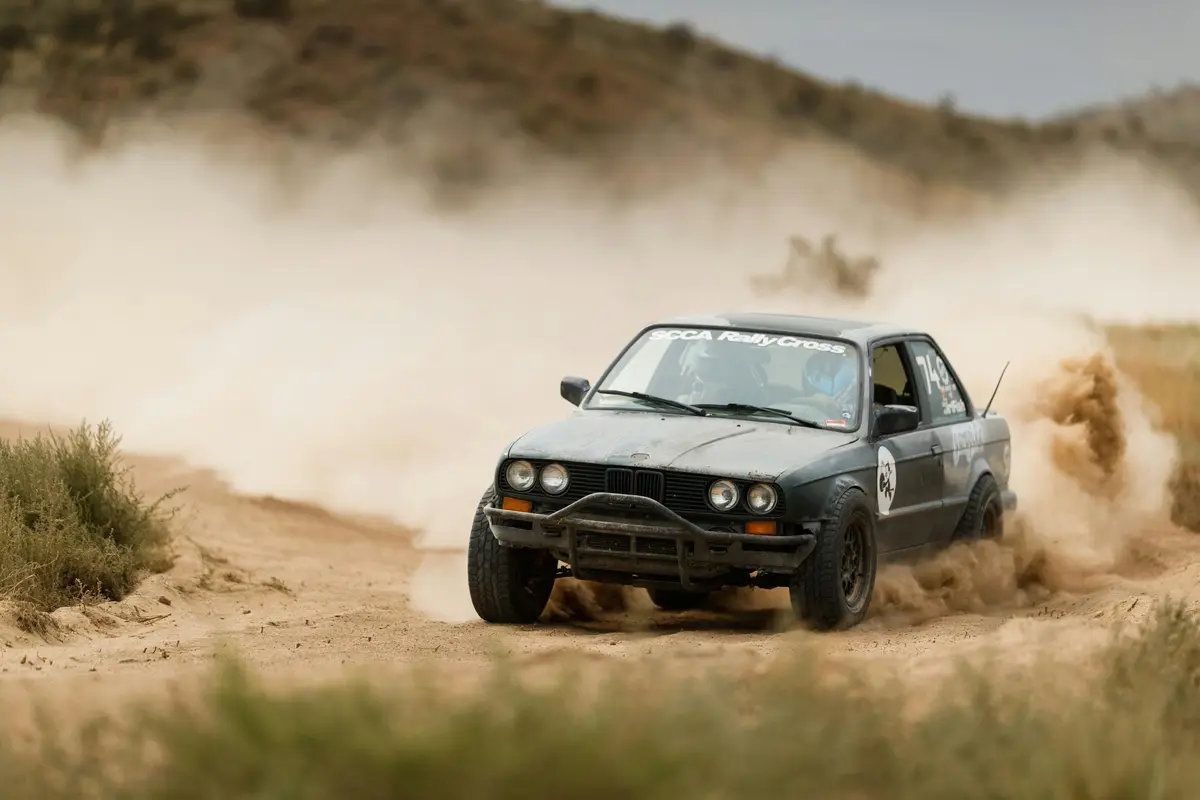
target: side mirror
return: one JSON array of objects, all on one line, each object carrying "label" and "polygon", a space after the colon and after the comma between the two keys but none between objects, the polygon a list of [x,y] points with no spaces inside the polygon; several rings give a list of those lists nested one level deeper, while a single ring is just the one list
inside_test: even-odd
[{"label": "side mirror", "polygon": [[916,429],[919,424],[919,413],[917,407],[902,405],[886,405],[876,413],[876,432],[880,435],[891,435],[906,432]]},{"label": "side mirror", "polygon": [[560,395],[573,405],[579,406],[591,387],[590,382],[584,378],[571,376],[567,376],[562,379],[560,383]]}]

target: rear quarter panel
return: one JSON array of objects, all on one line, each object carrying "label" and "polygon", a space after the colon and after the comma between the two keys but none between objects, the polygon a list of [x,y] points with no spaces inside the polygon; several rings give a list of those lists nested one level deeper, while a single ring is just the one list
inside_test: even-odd
[{"label": "rear quarter panel", "polygon": [[943,470],[945,482],[943,493],[945,517],[939,527],[939,538],[948,538],[964,512],[972,489],[984,474],[991,474],[1002,492],[1008,488],[1011,469],[1011,433],[1007,421],[999,415],[991,414],[985,418],[978,415],[963,422],[940,426],[936,430],[939,442],[943,450]]}]

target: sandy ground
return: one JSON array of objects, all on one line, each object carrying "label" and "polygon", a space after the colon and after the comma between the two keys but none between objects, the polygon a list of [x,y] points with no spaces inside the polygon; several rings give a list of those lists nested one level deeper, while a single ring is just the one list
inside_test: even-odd
[{"label": "sandy ground", "polygon": [[[632,608],[517,628],[493,627],[479,621],[450,623],[433,620],[411,608],[410,585],[420,563],[448,584],[463,580],[461,552],[422,552],[414,547],[411,532],[383,521],[331,514],[317,506],[239,495],[212,474],[174,459],[131,456],[139,483],[149,495],[187,484],[176,548],[179,560],[169,572],[151,578],[125,601],[64,608],[53,614],[61,627],[45,636],[23,633],[10,624],[0,634],[0,698],[46,701],[71,709],[108,707],[129,697],[160,693],[205,673],[218,653],[231,649],[275,682],[332,678],[345,673],[385,679],[412,665],[434,663],[442,676],[470,677],[499,655],[511,657],[525,669],[553,673],[566,665],[601,668],[641,661],[680,676],[715,667],[752,673],[800,650],[829,662],[881,666],[918,680],[939,678],[960,658],[984,653],[1016,664],[1036,654],[1081,658],[1106,641],[1114,621],[1139,620],[1163,594],[1200,600],[1200,543],[1185,534],[1158,543],[1170,551],[1170,559],[1149,559],[1126,575],[1110,575],[1090,593],[1063,593],[1033,605],[981,613],[951,613],[920,621],[886,610],[852,631],[819,635],[790,625],[779,595],[743,596],[740,610],[659,613],[636,591]],[[8,424],[3,434],[35,429]]]}]

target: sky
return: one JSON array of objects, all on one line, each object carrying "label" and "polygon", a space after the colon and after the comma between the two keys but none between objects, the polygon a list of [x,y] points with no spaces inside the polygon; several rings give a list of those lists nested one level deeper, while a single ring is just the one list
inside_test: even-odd
[{"label": "sky", "polygon": [[992,115],[1041,118],[1081,107],[1145,93],[1155,87],[1171,90],[1183,82],[1200,80],[1200,2],[1190,0],[1145,0],[1140,3],[1117,0],[1049,0],[1006,3],[965,0],[588,0],[555,0],[555,5],[596,10],[660,24],[687,20],[698,30],[744,49],[771,55],[800,70],[834,81],[851,80],[908,99],[932,103],[950,93],[961,111]]}]

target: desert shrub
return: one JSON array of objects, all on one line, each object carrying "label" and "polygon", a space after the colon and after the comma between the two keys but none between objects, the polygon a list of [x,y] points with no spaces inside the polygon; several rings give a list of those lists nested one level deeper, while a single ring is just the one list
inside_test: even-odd
[{"label": "desert shrub", "polygon": [[167,555],[169,511],[163,509],[165,497],[154,503],[144,502],[118,453],[119,442],[106,422],[94,428],[85,424],[63,436],[50,434],[0,441],[0,596],[49,611],[78,600],[84,594],[119,600],[132,590],[145,572],[161,570],[168,565]]},{"label": "desert shrub", "polygon": [[244,19],[281,22],[285,23],[290,21],[293,15],[292,0],[234,0],[233,8],[237,16]]}]

